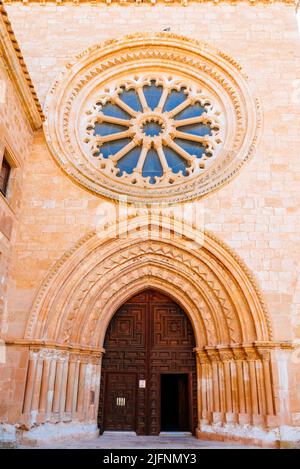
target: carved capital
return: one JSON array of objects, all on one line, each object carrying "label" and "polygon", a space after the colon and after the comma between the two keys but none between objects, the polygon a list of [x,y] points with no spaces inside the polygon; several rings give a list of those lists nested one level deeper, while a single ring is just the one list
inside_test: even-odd
[{"label": "carved capital", "polygon": [[206,351],[195,349],[196,355],[198,360],[201,365],[209,363],[209,360]]},{"label": "carved capital", "polygon": [[209,359],[212,363],[215,363],[220,361],[220,357],[219,352],[218,350],[207,350],[207,352]]},{"label": "carved capital", "polygon": [[228,361],[234,360],[233,359],[233,355],[232,351],[228,349],[229,350],[219,350],[219,354],[221,359],[223,362]]},{"label": "carved capital", "polygon": [[236,348],[238,349],[233,348],[233,354],[236,361],[240,361],[245,360],[246,356],[245,351],[241,348]]},{"label": "carved capital", "polygon": [[267,348],[262,348],[258,347],[257,349],[258,353],[259,356],[262,361],[270,361],[270,350],[266,349]]},{"label": "carved capital", "polygon": [[252,347],[244,347],[245,354],[248,361],[254,361],[258,359],[259,358],[256,350]]}]

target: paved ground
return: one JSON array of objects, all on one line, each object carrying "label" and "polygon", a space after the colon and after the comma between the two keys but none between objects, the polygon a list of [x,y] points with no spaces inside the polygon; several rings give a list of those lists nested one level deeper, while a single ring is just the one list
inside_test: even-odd
[{"label": "paved ground", "polygon": [[255,448],[254,446],[244,446],[233,443],[215,442],[202,440],[198,440],[192,436],[184,435],[171,435],[173,434],[156,436],[140,436],[118,433],[107,433],[96,439],[76,441],[76,440],[65,441],[62,443],[55,443],[44,445],[39,445],[38,448],[65,449],[124,449],[128,448],[141,449],[208,449],[214,449],[222,448],[226,449]]}]

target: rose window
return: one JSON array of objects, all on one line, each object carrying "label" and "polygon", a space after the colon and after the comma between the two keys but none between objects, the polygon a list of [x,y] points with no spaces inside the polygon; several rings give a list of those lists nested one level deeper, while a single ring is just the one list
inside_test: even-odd
[{"label": "rose window", "polygon": [[145,187],[174,184],[178,179],[185,179],[202,172],[213,157],[222,141],[221,136],[220,111],[215,107],[213,101],[199,88],[169,77],[137,77],[120,83],[100,94],[91,108],[86,111],[87,120],[85,125],[86,133],[84,141],[88,148],[87,152],[101,170],[132,184]]},{"label": "rose window", "polygon": [[79,54],[73,62],[68,63],[51,88],[45,103],[46,121],[44,125],[46,138],[51,152],[57,163],[74,182],[95,195],[140,204],[176,203],[200,197],[221,187],[235,177],[254,151],[260,130],[259,107],[240,65],[225,53],[197,40],[163,32],[157,33],[139,33],[97,44]]}]

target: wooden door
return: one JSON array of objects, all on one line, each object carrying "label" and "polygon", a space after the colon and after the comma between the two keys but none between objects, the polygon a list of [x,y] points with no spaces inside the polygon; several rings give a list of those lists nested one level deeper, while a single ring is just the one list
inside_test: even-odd
[{"label": "wooden door", "polygon": [[107,373],[105,390],[106,398],[105,429],[110,430],[135,431],[135,417],[136,405],[135,401],[136,391],[136,374],[132,373]]},{"label": "wooden door", "polygon": [[[102,375],[98,421],[101,433],[104,430],[133,430],[142,435],[158,435],[161,427],[161,409],[160,382],[162,373],[170,373],[189,374],[191,378],[191,391],[188,395],[187,402],[187,408],[183,408],[186,398],[178,400],[177,413],[183,415],[188,413],[189,430],[194,431],[196,424],[196,368],[193,350],[195,346],[194,335],[189,319],[179,306],[168,297],[154,290],[146,290],[128,301],[116,312],[107,330],[104,346],[105,350],[102,367]],[[124,409],[116,409],[116,397],[123,397],[121,393],[128,395]],[[185,391],[181,390],[182,397]]]}]

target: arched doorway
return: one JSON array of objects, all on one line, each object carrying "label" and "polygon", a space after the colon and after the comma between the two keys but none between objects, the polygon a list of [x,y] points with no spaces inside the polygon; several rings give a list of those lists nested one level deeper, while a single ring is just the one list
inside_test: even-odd
[{"label": "arched doorway", "polygon": [[[176,221],[168,218],[154,220],[152,225],[157,227],[158,239],[146,239],[149,222],[147,216],[132,220],[133,225],[126,224],[127,231],[138,223],[141,229],[131,237],[104,239],[96,231],[87,235],[54,266],[45,280],[39,292],[26,328],[25,340],[30,346],[22,410],[22,421],[31,426],[28,438],[38,433],[34,423],[69,422],[75,437],[98,434],[98,414],[102,363],[109,358],[105,341],[106,332],[128,299],[150,288],[166,295],[169,304],[171,297],[187,313],[194,333],[197,370],[197,419],[194,412],[192,430],[197,420],[196,437],[201,438],[239,438],[247,428],[247,439],[256,438],[258,426],[263,429],[262,439],[269,438],[269,428],[276,428],[282,412],[275,392],[278,387],[278,353],[282,345],[273,341],[270,321],[259,290],[250,272],[236,254],[210,233],[204,232],[201,247],[197,248],[181,235]],[[145,414],[140,416],[138,432],[160,433],[160,401],[146,377]],[[188,349],[180,349],[182,360],[193,355],[194,342]],[[132,373],[140,371],[134,353],[130,364]],[[198,239],[196,231],[191,226],[186,233],[190,240]],[[184,369],[171,371],[167,368],[158,374],[185,373]],[[119,359],[117,354],[111,371],[119,371]],[[170,222],[178,235],[168,238]],[[158,353],[158,367],[165,363]],[[156,389],[160,389],[160,381],[156,381]],[[166,346],[166,356],[172,349]],[[105,396],[102,392],[100,409]],[[149,405],[156,404],[154,412]],[[143,408],[137,399],[138,409]]]},{"label": "arched doorway", "polygon": [[189,431],[194,433],[197,425],[197,397],[196,362],[194,354],[195,340],[193,330],[188,318],[182,309],[168,297],[157,291],[148,289],[142,292],[132,298],[119,308],[109,324],[104,343],[105,353],[103,358],[100,399],[98,422],[101,434],[104,430],[133,431],[141,435],[157,435],[162,431]]}]

